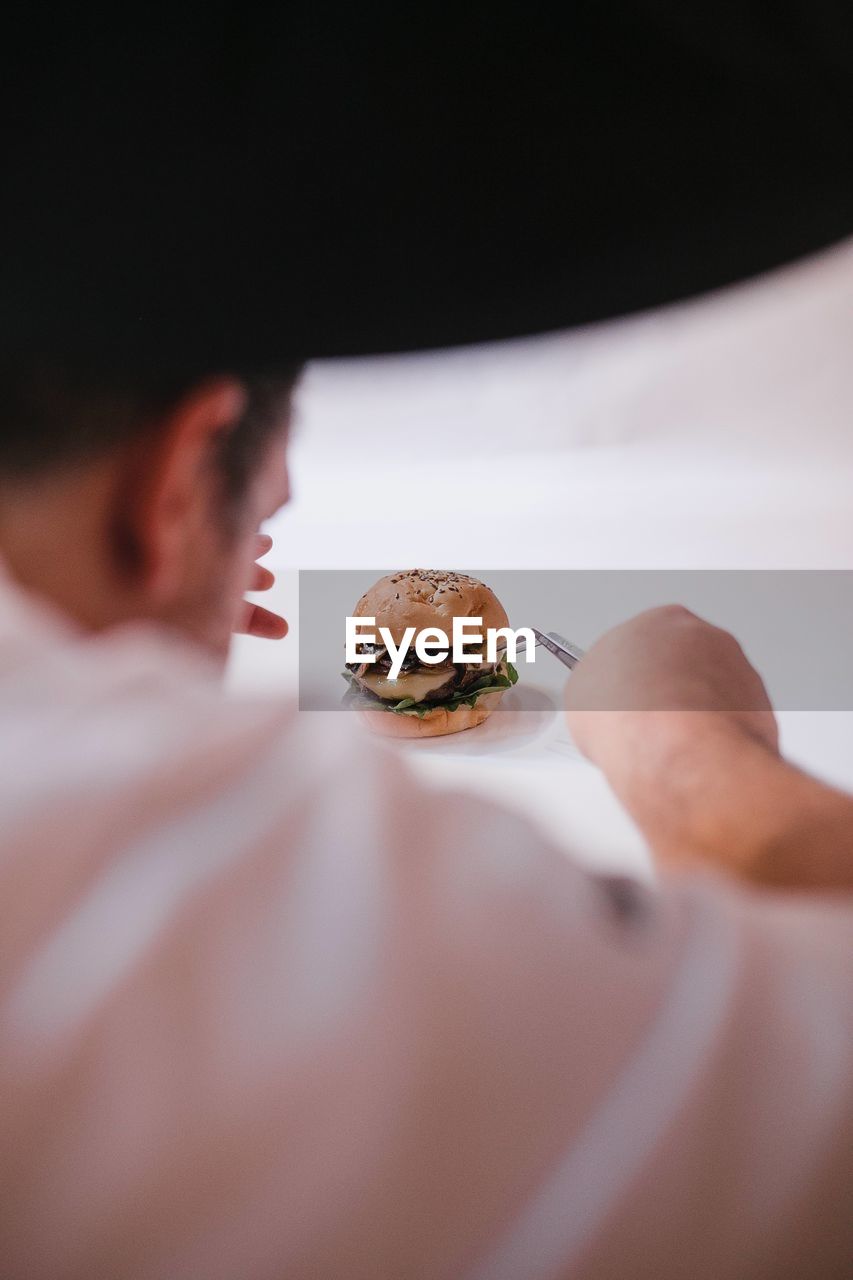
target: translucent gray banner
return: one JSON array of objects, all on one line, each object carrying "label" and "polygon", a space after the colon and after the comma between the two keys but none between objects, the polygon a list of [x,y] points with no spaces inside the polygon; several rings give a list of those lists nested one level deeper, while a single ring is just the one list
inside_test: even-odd
[{"label": "translucent gray banner", "polygon": [[[487,583],[504,605],[513,627],[531,626],[557,632],[587,650],[604,631],[642,611],[663,604],[679,604],[734,634],[763,678],[777,710],[853,710],[853,571],[611,571],[491,570],[464,570]],[[299,576],[299,707],[305,710],[341,710],[344,693],[345,621],[364,592],[389,570],[376,569],[353,571],[302,571]],[[556,696],[569,673],[549,654],[538,648],[534,664],[518,661],[519,684],[503,698],[502,711],[526,711],[536,689]]]}]

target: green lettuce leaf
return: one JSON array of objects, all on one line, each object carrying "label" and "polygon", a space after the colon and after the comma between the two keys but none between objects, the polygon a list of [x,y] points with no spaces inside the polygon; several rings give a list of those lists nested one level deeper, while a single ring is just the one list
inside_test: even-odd
[{"label": "green lettuce leaf", "polygon": [[487,673],[462,692],[441,702],[417,703],[412,698],[405,698],[394,704],[366,694],[358,684],[351,672],[345,670],[341,674],[348,683],[349,688],[343,700],[347,705],[401,715],[416,716],[420,719],[431,710],[442,708],[452,712],[464,704],[474,708],[478,698],[484,694],[506,690],[516,684],[519,678],[517,670],[512,664],[505,661],[496,672]]}]

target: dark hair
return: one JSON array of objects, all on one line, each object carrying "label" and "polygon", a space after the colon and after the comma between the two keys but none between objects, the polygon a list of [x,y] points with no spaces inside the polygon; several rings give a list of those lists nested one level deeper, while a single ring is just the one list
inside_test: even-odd
[{"label": "dark hair", "polygon": [[[164,414],[206,376],[205,371],[92,372],[78,364],[66,366],[55,362],[34,361],[25,365],[0,363],[0,480],[36,478],[62,469],[83,465],[130,441],[157,430]],[[228,501],[240,501],[266,443],[286,413],[300,368],[293,366],[270,372],[233,373],[247,391],[247,404],[239,421],[222,434],[218,459]]]}]

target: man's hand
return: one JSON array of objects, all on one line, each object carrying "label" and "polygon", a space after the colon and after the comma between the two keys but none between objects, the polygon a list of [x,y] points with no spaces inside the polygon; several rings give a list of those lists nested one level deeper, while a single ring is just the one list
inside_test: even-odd
[{"label": "man's hand", "polygon": [[[244,601],[241,607],[234,629],[238,633],[269,639],[281,639],[288,633],[288,624],[284,618],[260,606]],[[264,534],[257,534],[255,544],[255,561],[250,579],[246,587],[247,591],[260,592],[270,589],[275,582],[274,573],[257,563],[258,559],[269,552],[273,545],[272,538]]]},{"label": "man's hand", "polygon": [[655,745],[665,738],[674,742],[707,733],[750,736],[775,753],[778,748],[777,724],[764,684],[732,635],[707,623],[678,605],[650,610],[606,633],[591,649],[568,682],[567,705],[571,729],[579,747],[608,773],[619,774],[634,765],[635,734],[653,735]]},{"label": "man's hand", "polygon": [[749,879],[795,887],[849,888],[853,882],[853,800],[803,774],[779,758],[776,721],[764,685],[733,637],[679,607],[654,609],[610,631],[595,644],[569,678],[566,697],[569,726],[580,749],[599,765],[656,852],[669,859],[703,858]]}]

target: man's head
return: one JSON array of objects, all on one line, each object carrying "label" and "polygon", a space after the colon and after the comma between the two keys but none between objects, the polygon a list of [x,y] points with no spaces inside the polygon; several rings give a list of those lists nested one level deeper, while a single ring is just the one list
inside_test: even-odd
[{"label": "man's head", "polygon": [[296,369],[270,374],[220,374],[144,372],[102,374],[33,361],[28,367],[0,368],[0,555],[22,583],[45,595],[87,627],[99,629],[130,620],[151,619],[176,628],[219,655],[224,655],[249,574],[257,526],[288,499],[288,481],[285,452]]}]

